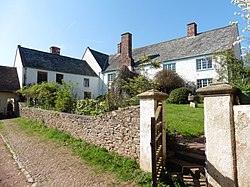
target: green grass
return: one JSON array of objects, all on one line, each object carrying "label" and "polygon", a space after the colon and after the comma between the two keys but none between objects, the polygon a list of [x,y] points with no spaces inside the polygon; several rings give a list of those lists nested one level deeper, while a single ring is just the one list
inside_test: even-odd
[{"label": "green grass", "polygon": [[197,108],[191,108],[188,104],[184,105],[180,104],[167,104],[166,109],[166,117],[167,129],[171,132],[177,131],[179,133],[185,136],[189,136],[194,137],[204,134],[204,115],[203,110],[204,112],[203,104],[199,104]]},{"label": "green grass", "polygon": [[29,133],[45,137],[45,138],[54,140],[59,143],[72,149],[75,154],[79,156],[85,161],[91,165],[95,166],[100,169],[104,171],[108,171],[114,174],[119,179],[122,181],[134,181],[140,186],[151,186],[151,174],[143,172],[140,170],[138,165],[134,159],[126,158],[128,157],[121,156],[113,152],[108,152],[106,149],[98,147],[94,145],[72,137],[70,134],[54,129],[47,128],[43,123],[38,123],[20,118],[14,119],[16,123],[17,123],[24,129]]},{"label": "green grass", "polygon": [[3,122],[0,121],[0,132],[3,128],[3,125],[2,127]]}]

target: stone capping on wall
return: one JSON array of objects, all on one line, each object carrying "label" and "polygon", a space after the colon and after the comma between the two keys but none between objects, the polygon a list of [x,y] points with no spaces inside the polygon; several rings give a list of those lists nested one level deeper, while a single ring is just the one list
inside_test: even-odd
[{"label": "stone capping on wall", "polygon": [[200,88],[196,90],[196,92],[197,94],[206,96],[213,95],[233,95],[239,92],[239,89],[230,85],[230,84],[222,82],[216,82],[218,83],[213,83],[206,87]]},{"label": "stone capping on wall", "polygon": [[73,114],[64,113],[56,111],[43,110],[41,109],[24,107],[21,103],[20,106],[20,116],[27,119],[38,121],[43,121],[47,127],[51,128],[55,128],[62,131],[70,133],[73,137],[81,139],[85,141],[107,149],[109,151],[113,151],[121,155],[122,155],[134,158],[138,161],[140,152],[140,108],[141,107],[137,106],[121,109],[96,116],[77,115]]}]

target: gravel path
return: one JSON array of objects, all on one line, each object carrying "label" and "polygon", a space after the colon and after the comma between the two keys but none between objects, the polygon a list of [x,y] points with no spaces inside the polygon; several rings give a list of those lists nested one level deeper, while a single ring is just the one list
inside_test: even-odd
[{"label": "gravel path", "polygon": [[[39,186],[68,187],[79,187],[84,186],[89,187],[122,186],[135,186],[132,184],[118,182],[115,177],[108,173],[101,172],[84,163],[83,160],[73,154],[71,150],[66,147],[57,144],[40,136],[36,136],[25,133],[15,122],[8,120],[2,120],[4,128],[1,132],[3,138],[10,149],[17,164],[13,165],[14,161],[10,156],[10,152],[6,155],[1,155],[0,160],[0,186],[3,186],[1,182],[5,182],[5,177],[10,178],[9,185],[4,185],[7,186],[33,186],[31,187]],[[6,173],[6,169],[12,171],[13,166],[16,173],[12,172],[10,176],[8,176],[8,171],[5,176],[2,174]],[[6,147],[1,139],[0,148],[0,152],[4,147],[6,153]],[[9,161],[9,167],[5,164],[4,157]],[[22,183],[15,185],[15,181],[22,181]],[[27,178],[23,182],[23,176]],[[19,178],[12,177],[14,174]],[[19,175],[21,170],[23,175]],[[7,166],[2,167],[3,164]],[[29,185],[26,180],[30,182]],[[19,167],[19,171],[16,169]]]}]

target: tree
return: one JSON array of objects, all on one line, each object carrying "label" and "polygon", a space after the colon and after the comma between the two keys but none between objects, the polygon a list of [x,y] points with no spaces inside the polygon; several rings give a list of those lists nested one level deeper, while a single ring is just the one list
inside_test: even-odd
[{"label": "tree", "polygon": [[[241,23],[246,25],[243,31],[244,35],[240,36],[236,42],[246,42],[246,45],[248,46],[241,48],[245,51],[243,55],[247,55],[245,54],[249,53],[250,48],[249,44],[250,40],[249,36],[250,26],[250,1],[248,0],[231,0],[231,1],[233,4],[238,6],[241,10],[239,12],[235,12],[234,14],[239,16],[243,19],[243,23]],[[236,22],[231,22],[234,23],[238,23]]]},{"label": "tree", "polygon": [[43,108],[43,109],[56,110],[64,112],[70,112],[74,111],[76,99],[76,96],[73,94],[76,87],[69,81],[67,85],[64,81],[61,85],[57,83],[52,82],[48,83],[47,82],[43,82],[40,84],[35,84],[28,87],[24,87],[18,91],[21,95],[25,97],[29,106],[33,106]]},{"label": "tree", "polygon": [[249,90],[250,90],[250,68],[245,66],[244,65],[243,61],[235,58],[233,51],[229,50],[219,52],[214,55],[214,58],[217,63],[215,66],[215,69],[218,74],[218,81],[225,81],[231,84],[232,85],[237,87],[244,91]]},{"label": "tree", "polygon": [[71,113],[74,112],[76,105],[76,95],[74,95],[74,92],[77,86],[78,85],[73,85],[71,81],[70,81],[66,84],[63,80],[62,85],[59,90],[58,90],[56,94],[55,109],[59,111]]},{"label": "tree", "polygon": [[174,89],[181,87],[185,85],[185,82],[175,71],[163,69],[156,74],[154,78],[156,83],[158,86],[159,90],[165,92],[165,93],[169,93]]},{"label": "tree", "polygon": [[137,97],[137,94],[141,93],[147,90],[154,88],[154,82],[150,80],[144,76],[131,71],[125,66],[123,67],[122,67],[117,76],[113,82],[111,86],[110,92],[107,97],[109,106],[109,109],[115,109],[119,107],[124,107],[132,105],[135,105],[139,103],[139,101]]}]

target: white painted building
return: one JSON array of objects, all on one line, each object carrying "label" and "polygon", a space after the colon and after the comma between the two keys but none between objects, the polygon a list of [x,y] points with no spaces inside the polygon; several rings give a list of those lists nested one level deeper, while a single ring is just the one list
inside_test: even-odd
[{"label": "white painted building", "polygon": [[[234,53],[236,58],[241,59],[241,50],[239,44],[234,44],[238,36],[238,29],[236,24],[204,32],[198,33],[196,23],[191,23],[187,25],[187,36],[176,39],[155,44],[139,48],[132,49],[132,35],[129,33],[122,34],[121,39],[121,43],[118,44],[118,50],[116,54],[112,55],[107,55],[103,67],[96,56],[105,54],[101,53],[89,48],[84,52],[83,58],[94,70],[102,80],[107,88],[112,82],[120,67],[124,65],[152,79],[153,79],[156,73],[164,68],[175,71],[187,82],[197,88],[206,86],[214,80],[218,78],[218,75],[215,69],[215,65],[216,63],[212,57],[214,53],[226,50],[232,50]],[[157,69],[153,69],[149,65],[144,64],[144,70],[138,70],[138,65],[141,65],[141,56],[146,56],[151,60],[161,62],[161,68]]]},{"label": "white painted building", "polygon": [[99,86],[98,85],[100,79],[97,75],[92,69],[86,62],[86,61],[68,57],[60,55],[60,49],[56,47],[50,47],[51,52],[49,53],[26,48],[19,46],[17,48],[14,65],[17,69],[20,85],[21,87],[42,82],[55,82],[62,83],[62,79],[66,84],[70,81],[77,86],[76,93],[75,93],[79,99],[84,98],[94,98],[100,95],[98,91]]}]

